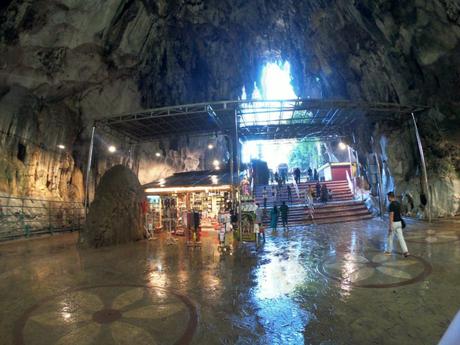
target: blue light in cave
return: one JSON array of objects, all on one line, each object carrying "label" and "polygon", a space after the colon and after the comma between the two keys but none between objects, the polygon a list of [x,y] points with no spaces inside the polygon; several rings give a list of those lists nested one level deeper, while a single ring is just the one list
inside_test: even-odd
[{"label": "blue light in cave", "polygon": [[289,62],[285,61],[284,64],[273,63],[269,63],[265,66],[263,70],[261,79],[262,85],[262,94],[263,99],[267,100],[288,99],[296,99],[297,97],[294,91],[293,87],[291,83],[292,79],[291,74],[291,68]]},{"label": "blue light in cave", "polygon": [[[244,109],[251,111],[260,107],[268,105],[267,103],[258,103],[257,100],[293,100],[298,98],[293,89],[290,64],[287,61],[283,63],[269,63],[264,66],[261,76],[261,90],[256,86],[251,97],[253,103],[243,106],[243,112],[242,121],[243,125],[264,125],[272,123],[277,123],[281,120],[289,118],[293,114],[289,113],[270,113],[244,114]],[[280,146],[280,142],[266,141],[249,141],[244,143],[242,153],[242,158],[243,162],[248,162],[252,159],[261,159],[267,162],[270,168],[275,169],[279,164],[286,163],[295,143],[291,142],[285,142]],[[247,95],[243,87],[242,99],[246,99]],[[275,101],[272,105],[276,105]]]},{"label": "blue light in cave", "polygon": [[[291,67],[288,61],[281,63],[269,63],[264,66],[261,76],[261,81],[262,91],[256,85],[250,99],[254,100],[273,100],[296,99],[297,97],[292,86]],[[245,88],[243,86],[242,95],[242,99],[246,101],[247,97]]]}]

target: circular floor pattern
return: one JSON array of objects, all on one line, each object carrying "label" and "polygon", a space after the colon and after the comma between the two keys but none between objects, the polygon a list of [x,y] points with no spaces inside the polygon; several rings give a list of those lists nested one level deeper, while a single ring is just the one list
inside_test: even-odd
[{"label": "circular floor pattern", "polygon": [[460,240],[460,234],[453,230],[436,230],[430,229],[428,230],[412,232],[408,232],[404,234],[405,240],[408,242],[418,243],[427,244],[425,243],[434,244],[444,244],[454,242]]},{"label": "circular floor pattern", "polygon": [[431,272],[431,265],[423,259],[416,256],[412,256],[405,258],[399,254],[394,254],[390,256],[386,256],[382,252],[374,251],[368,251],[361,254],[354,254],[350,253],[333,255],[328,257],[320,264],[319,269],[322,274],[345,285],[350,286],[368,288],[386,288],[397,287],[414,283],[424,280]]},{"label": "circular floor pattern", "polygon": [[198,317],[194,304],[186,296],[163,288],[139,285],[105,285],[75,288],[47,298],[28,309],[15,325],[14,345],[65,345],[69,344],[76,345],[130,344],[143,345],[167,344],[182,345],[190,344],[196,329]]}]

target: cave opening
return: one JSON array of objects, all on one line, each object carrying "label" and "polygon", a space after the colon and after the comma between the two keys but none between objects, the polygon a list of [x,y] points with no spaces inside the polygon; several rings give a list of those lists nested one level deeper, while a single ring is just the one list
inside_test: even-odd
[{"label": "cave opening", "polygon": [[[254,101],[243,106],[242,124],[247,126],[256,125],[265,126],[285,124],[289,123],[292,118],[300,118],[306,114],[291,112],[282,112],[264,111],[267,107],[275,106],[280,102],[288,106],[293,105],[299,97],[294,90],[292,82],[291,67],[289,61],[267,63],[262,69],[259,86],[255,85],[252,95],[247,95],[243,87],[242,100],[249,99]],[[270,170],[275,171],[281,166],[298,167],[304,171],[311,167],[319,167],[321,161],[320,141],[314,138],[300,139],[294,137],[292,138],[249,140],[245,141],[242,148],[242,163],[248,163],[252,160],[265,160]]]}]

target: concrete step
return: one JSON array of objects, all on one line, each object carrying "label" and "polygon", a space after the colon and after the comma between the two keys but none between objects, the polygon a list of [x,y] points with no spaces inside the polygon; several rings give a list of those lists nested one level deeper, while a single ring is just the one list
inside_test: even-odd
[{"label": "concrete step", "polygon": [[[315,207],[314,210],[315,214],[330,214],[336,212],[350,211],[354,210],[356,211],[363,210],[367,211],[367,209],[364,205],[360,204],[357,204],[353,205],[342,205],[334,207]],[[290,207],[289,210],[289,215],[293,215],[302,214],[308,213],[308,209],[302,206],[303,207]],[[267,209],[267,214],[268,216],[270,210]]]},{"label": "concrete step", "polygon": [[[345,190],[341,191],[332,191],[332,195],[342,196],[345,195],[352,195],[351,191],[349,190]],[[304,196],[305,191],[300,191],[300,196],[298,197],[296,192],[294,191],[291,193],[293,198],[298,198],[303,199],[305,195]],[[284,191],[283,191],[279,193],[277,193],[277,196],[286,197],[287,199],[288,193]],[[263,200],[263,195],[261,194],[255,194],[255,199],[262,200]],[[275,197],[270,194],[267,199],[272,199]]]},{"label": "concrete step", "polygon": [[[349,192],[345,193],[337,193],[339,194],[333,193],[332,196],[334,198],[345,198],[343,197],[352,198],[353,194]],[[293,201],[303,201],[306,199],[302,195],[299,197],[295,194],[291,196]],[[286,194],[281,194],[276,197],[280,200],[288,200],[288,195]],[[255,197],[256,202],[263,202],[263,197],[259,196]],[[266,199],[268,200],[266,201],[272,201],[276,198],[272,197],[270,197]]]},{"label": "concrete step", "polygon": [[[335,190],[349,190],[349,188],[348,184],[344,185],[341,185],[327,186],[328,189]],[[255,193],[258,195],[263,193],[263,188],[257,188],[256,190],[255,188]],[[303,191],[308,189],[308,186],[299,186],[299,190]],[[280,188],[283,191],[287,191],[286,185]],[[315,186],[312,186],[313,191],[317,190]],[[295,187],[291,186],[291,188],[294,192],[295,191]],[[270,192],[271,190],[271,188],[267,188],[267,191]]]},{"label": "concrete step", "polygon": [[[342,184],[346,184],[349,182],[346,180],[334,180],[332,181],[320,181],[320,184],[326,183],[326,185]],[[311,181],[305,182],[307,181],[302,181],[297,185],[316,185],[317,181]],[[274,184],[266,185],[259,185],[255,187],[257,188],[262,188],[265,186],[273,186],[277,184],[275,182]],[[288,183],[293,185],[293,181],[289,181]]]},{"label": "concrete step", "polygon": [[[314,220],[322,219],[323,220],[328,219],[332,220],[336,218],[347,217],[358,217],[370,214],[367,209],[363,210],[357,210],[341,211],[326,213],[314,213]],[[295,215],[289,214],[289,221],[302,221],[310,219],[309,214],[307,213],[300,214],[293,214]],[[263,219],[264,224],[269,224],[270,218],[268,217]],[[279,217],[279,223],[281,223],[281,217]]]},{"label": "concrete step", "polygon": [[[298,225],[323,224],[330,224],[347,222],[365,220],[371,219],[373,218],[372,214],[367,213],[367,214],[348,216],[345,215],[343,216],[332,218],[316,218],[312,221],[311,219],[293,220],[289,220],[289,226]],[[264,226],[269,227],[269,223],[264,222]],[[281,221],[279,221],[278,226],[282,225]]]},{"label": "concrete step", "polygon": [[[333,219],[324,219],[316,220],[315,218],[315,222],[310,221],[312,220],[307,221],[310,222],[307,224],[330,224],[347,222],[365,220],[372,219],[373,217],[372,215],[368,213],[369,214],[361,216],[345,217],[340,217]],[[303,221],[301,224],[305,224]]]},{"label": "concrete step", "polygon": [[[347,192],[351,193],[351,190],[347,187],[348,188],[343,188],[339,189],[329,188],[334,193],[342,193]],[[283,188],[277,193],[280,194],[288,194],[287,189]],[[256,192],[254,195],[257,197],[261,197],[263,196],[263,192]],[[299,189],[299,194],[304,194],[306,190],[307,189]],[[296,190],[295,189],[291,189],[291,192],[293,195],[296,194]],[[268,191],[268,196],[272,195],[271,191]],[[316,192],[316,190],[313,190],[313,192]]]},{"label": "concrete step", "polygon": [[[362,201],[352,201],[339,202],[335,201],[327,204],[315,204],[314,219],[315,223],[319,224],[328,223],[334,223],[343,221],[347,221],[365,219],[370,219],[372,216]],[[310,211],[303,206],[294,206],[296,205],[290,207],[289,212],[289,224],[307,224],[311,223],[309,212]],[[267,213],[262,222],[267,226],[270,224],[270,216],[269,209],[267,209]],[[281,225],[281,216],[277,221]]]},{"label": "concrete step", "polygon": [[[287,198],[283,199],[278,200],[280,201],[267,201],[267,208],[272,207],[276,204],[277,206],[281,205],[282,201],[285,201],[286,203],[289,207],[293,206],[297,206],[304,205],[305,201],[304,200],[300,200],[292,203],[288,202]],[[344,197],[332,198],[334,199],[328,202],[328,203],[335,202],[342,202],[353,201],[353,197],[351,196],[349,197]],[[262,207],[263,207],[263,201],[255,201]],[[317,204],[321,204],[323,203],[317,202],[314,203]]]}]

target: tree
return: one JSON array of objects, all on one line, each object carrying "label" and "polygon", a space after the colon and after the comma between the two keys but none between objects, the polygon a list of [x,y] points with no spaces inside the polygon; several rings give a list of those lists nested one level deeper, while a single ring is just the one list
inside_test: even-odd
[{"label": "tree", "polygon": [[289,164],[291,168],[299,167],[301,170],[305,170],[309,168],[317,168],[323,164],[323,160],[318,153],[317,143],[319,142],[308,139],[299,142],[294,148],[291,152],[289,159]]}]

